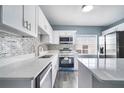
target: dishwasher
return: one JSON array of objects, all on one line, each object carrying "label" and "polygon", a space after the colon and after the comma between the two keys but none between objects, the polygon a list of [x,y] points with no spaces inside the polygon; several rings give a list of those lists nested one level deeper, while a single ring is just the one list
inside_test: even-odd
[{"label": "dishwasher", "polygon": [[36,88],[52,88],[52,67],[51,63],[37,76],[36,81]]}]

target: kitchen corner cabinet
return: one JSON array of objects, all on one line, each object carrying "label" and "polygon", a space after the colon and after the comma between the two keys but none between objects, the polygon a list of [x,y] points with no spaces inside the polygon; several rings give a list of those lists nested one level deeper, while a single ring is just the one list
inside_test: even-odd
[{"label": "kitchen corner cabinet", "polygon": [[[37,35],[36,26],[35,22],[36,24],[35,7],[36,6],[30,6],[14,5],[1,5],[0,8],[0,29],[4,31],[13,33],[18,35],[25,36],[32,36],[36,37]],[[25,28],[29,28],[28,30]],[[30,29],[32,30],[29,30]]]}]

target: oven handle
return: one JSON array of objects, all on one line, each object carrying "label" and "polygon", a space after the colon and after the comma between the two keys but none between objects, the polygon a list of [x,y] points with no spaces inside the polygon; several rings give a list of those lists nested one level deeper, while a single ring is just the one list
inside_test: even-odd
[{"label": "oven handle", "polygon": [[46,73],[40,81],[40,85],[42,85],[42,84],[49,73],[51,71],[52,67],[50,65],[50,67]]}]

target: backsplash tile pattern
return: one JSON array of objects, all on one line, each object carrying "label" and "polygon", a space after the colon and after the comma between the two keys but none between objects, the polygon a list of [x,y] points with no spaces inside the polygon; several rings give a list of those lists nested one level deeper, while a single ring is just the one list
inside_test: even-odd
[{"label": "backsplash tile pattern", "polygon": [[[1,32],[0,33],[0,58],[3,57],[8,57],[13,56],[26,54],[30,54],[35,52],[35,47],[38,43],[39,45],[39,40],[36,38],[27,37],[23,37],[15,36]],[[44,46],[45,48],[47,47],[45,46]]]}]

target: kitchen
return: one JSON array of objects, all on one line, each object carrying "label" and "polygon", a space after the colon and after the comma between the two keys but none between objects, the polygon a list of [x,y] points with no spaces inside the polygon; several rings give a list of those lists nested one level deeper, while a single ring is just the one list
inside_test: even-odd
[{"label": "kitchen", "polygon": [[122,5],[68,5],[11,5],[1,5],[0,8],[0,88],[124,88],[124,79],[123,70],[124,62],[123,64],[124,50],[123,44],[124,28],[124,6]]}]

